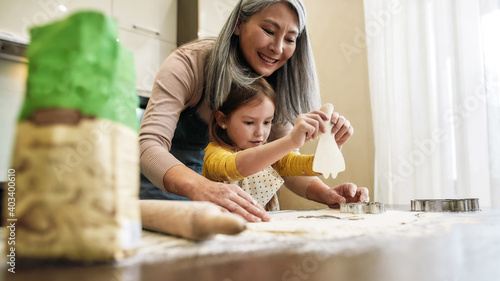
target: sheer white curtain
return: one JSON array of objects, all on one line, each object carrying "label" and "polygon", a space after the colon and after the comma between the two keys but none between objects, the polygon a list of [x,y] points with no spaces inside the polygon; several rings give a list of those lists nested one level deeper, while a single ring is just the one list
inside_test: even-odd
[{"label": "sheer white curtain", "polygon": [[365,28],[367,43],[370,88],[375,138],[375,200],[390,204],[409,204],[410,199],[478,197],[482,206],[500,206],[500,11],[500,0],[365,0]]}]

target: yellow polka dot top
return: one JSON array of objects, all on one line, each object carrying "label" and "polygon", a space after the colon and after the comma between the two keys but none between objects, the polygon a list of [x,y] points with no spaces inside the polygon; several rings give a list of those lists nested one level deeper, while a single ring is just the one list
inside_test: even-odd
[{"label": "yellow polka dot top", "polygon": [[[233,152],[213,142],[206,146],[203,166],[202,175],[213,181],[237,181],[244,178],[238,171],[236,167],[236,158],[237,152]],[[280,176],[315,176],[319,174],[312,170],[314,155],[302,155],[296,152],[291,152],[272,165],[272,166]]]}]

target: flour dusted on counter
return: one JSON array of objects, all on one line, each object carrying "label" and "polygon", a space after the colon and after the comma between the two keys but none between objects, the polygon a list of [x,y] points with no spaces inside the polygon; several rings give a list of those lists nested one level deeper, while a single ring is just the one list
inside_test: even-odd
[{"label": "flour dusted on counter", "polygon": [[375,215],[371,214],[358,214],[342,213],[338,210],[328,209],[314,210],[288,212],[286,211],[273,213],[271,222],[254,223],[248,224],[247,229],[254,233],[270,233],[288,235],[294,235],[299,237],[320,238],[334,238],[338,239],[359,236],[382,231],[387,231],[391,229],[396,229],[402,225],[416,221],[418,218],[415,213],[391,210],[384,214]]},{"label": "flour dusted on counter", "polygon": [[280,235],[285,239],[302,239],[305,237],[312,239],[342,239],[368,235],[374,235],[380,233],[410,237],[426,235],[434,233],[439,233],[448,229],[457,223],[476,223],[474,217],[460,216],[451,217],[450,215],[441,213],[423,213],[395,210],[388,210],[382,214],[360,214],[342,213],[338,210],[330,209],[321,209],[319,210],[289,211],[270,212],[272,221],[247,224],[247,231],[242,233],[251,237],[265,236],[264,237]]}]

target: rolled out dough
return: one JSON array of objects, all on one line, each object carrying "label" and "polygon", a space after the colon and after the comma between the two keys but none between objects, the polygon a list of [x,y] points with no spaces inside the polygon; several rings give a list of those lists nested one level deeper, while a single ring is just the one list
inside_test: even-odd
[{"label": "rolled out dough", "polygon": [[342,213],[338,210],[330,209],[321,209],[319,210],[288,211],[270,212],[272,219],[270,222],[263,222],[247,224],[247,231],[242,234],[248,235],[264,235],[268,234],[291,235],[298,237],[306,237],[319,239],[330,238],[341,239],[358,236],[391,231],[397,233],[406,232],[404,225],[417,221],[422,213],[409,212],[405,211],[389,210],[383,214],[363,214],[357,215],[346,213]]}]

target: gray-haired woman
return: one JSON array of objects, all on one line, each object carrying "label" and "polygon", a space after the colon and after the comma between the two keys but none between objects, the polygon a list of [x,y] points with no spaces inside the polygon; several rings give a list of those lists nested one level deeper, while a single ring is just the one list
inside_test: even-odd
[{"label": "gray-haired woman", "polygon": [[[240,215],[249,221],[269,221],[269,216],[249,195],[236,185],[213,182],[201,176],[204,149],[209,142],[208,124],[212,111],[217,109],[224,101],[233,83],[248,87],[258,76],[264,76],[273,87],[277,95],[276,115],[269,141],[287,135],[297,115],[319,108],[320,99],[315,68],[306,27],[306,15],[303,3],[299,0],[241,0],[233,11],[216,40],[199,40],[180,47],[165,60],[155,80],[151,97],[142,121],[140,132],[141,199],[163,199],[209,201]],[[368,201],[368,190],[347,182],[331,189],[316,177],[289,177],[284,179],[287,187],[300,196],[331,206],[345,202]],[[343,145],[353,133],[353,128],[344,117],[335,112],[330,120],[336,124],[332,129],[339,147]]]}]

